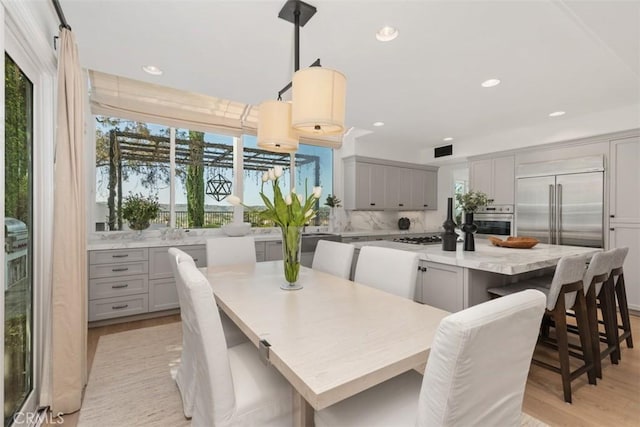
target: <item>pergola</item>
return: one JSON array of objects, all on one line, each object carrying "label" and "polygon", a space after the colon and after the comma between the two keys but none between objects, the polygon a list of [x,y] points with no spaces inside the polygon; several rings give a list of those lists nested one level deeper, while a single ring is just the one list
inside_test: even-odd
[{"label": "pergola", "polygon": [[[122,172],[123,164],[127,161],[136,161],[142,164],[165,163],[170,164],[170,138],[165,136],[147,135],[135,132],[129,132],[117,130],[109,130],[109,194],[108,198],[109,220],[109,229],[114,229],[117,221],[118,228],[122,229],[122,217],[116,213],[121,212],[122,202]],[[277,165],[287,169],[290,165],[290,154],[270,152],[256,148],[245,147],[243,151],[244,170],[263,172]],[[207,167],[233,169],[233,147],[225,144],[202,141],[202,166]],[[194,142],[186,139],[175,138],[175,163],[181,165],[187,165],[192,164],[190,145]],[[319,156],[295,153],[295,166],[314,164],[314,185],[319,185],[320,179]]]}]

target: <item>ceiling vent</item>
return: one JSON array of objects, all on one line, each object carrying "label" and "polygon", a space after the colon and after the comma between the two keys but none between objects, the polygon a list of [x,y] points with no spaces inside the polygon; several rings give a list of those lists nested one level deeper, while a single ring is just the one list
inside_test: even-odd
[{"label": "ceiling vent", "polygon": [[445,146],[437,147],[434,150],[434,157],[437,158],[447,156],[451,156],[453,151],[452,147],[454,147],[450,144]]}]

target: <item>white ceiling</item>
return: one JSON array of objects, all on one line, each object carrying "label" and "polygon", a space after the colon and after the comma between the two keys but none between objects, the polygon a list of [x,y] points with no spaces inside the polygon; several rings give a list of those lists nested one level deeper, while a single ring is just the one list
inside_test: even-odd
[{"label": "white ceiling", "polygon": [[[599,113],[640,105],[640,1],[403,1],[309,0],[319,11],[301,31],[301,67],[321,57],[322,65],[342,71],[347,77],[347,127],[374,131],[361,139],[370,144],[395,144],[412,151],[444,144],[443,137],[455,137],[454,143],[516,129],[540,127],[553,120],[570,120],[572,128],[596,120]],[[77,39],[83,67],[252,104],[271,98],[290,80],[293,68],[293,25],[276,17],[285,0],[246,1],[242,0],[172,0],[61,0],[62,7]],[[400,29],[397,40],[383,44],[375,39],[374,32],[385,23]],[[165,71],[159,78],[145,74],[140,66],[152,63]],[[479,84],[489,78],[500,78],[503,84],[488,90]],[[567,115],[552,119],[547,114],[561,109]],[[373,128],[374,121],[384,121],[385,127]]]}]

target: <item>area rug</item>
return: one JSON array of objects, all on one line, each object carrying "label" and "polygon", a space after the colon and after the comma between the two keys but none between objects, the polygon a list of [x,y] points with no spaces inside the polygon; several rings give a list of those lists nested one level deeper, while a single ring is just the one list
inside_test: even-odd
[{"label": "area rug", "polygon": [[[171,374],[179,362],[181,347],[181,323],[174,323],[102,336],[99,340],[79,419],[78,426],[89,427],[111,425],[126,426],[158,426],[185,427],[190,426],[190,421],[183,417],[181,398]],[[532,417],[523,413],[521,427],[544,427],[547,425]]]}]

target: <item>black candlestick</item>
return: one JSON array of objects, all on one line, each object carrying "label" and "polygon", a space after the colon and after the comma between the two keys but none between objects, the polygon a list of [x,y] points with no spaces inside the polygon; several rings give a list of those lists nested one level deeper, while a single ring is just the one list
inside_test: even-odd
[{"label": "black candlestick", "polygon": [[442,249],[445,251],[456,251],[456,244],[458,235],[455,232],[456,224],[453,218],[453,198],[448,198],[447,218],[443,224],[443,227],[445,231],[441,234],[442,238]]}]

